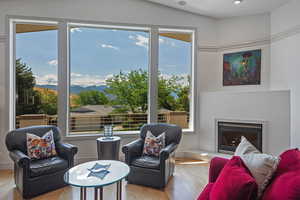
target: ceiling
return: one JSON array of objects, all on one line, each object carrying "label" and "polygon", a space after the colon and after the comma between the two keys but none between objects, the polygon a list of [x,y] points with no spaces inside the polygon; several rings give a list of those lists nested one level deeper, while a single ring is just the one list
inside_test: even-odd
[{"label": "ceiling", "polygon": [[[290,1],[291,0],[244,0],[240,5],[235,5],[232,0],[147,0],[149,1],[171,7],[202,15],[208,16],[216,18],[224,18],[240,16],[252,15],[264,13],[268,13],[274,9],[277,8]],[[184,5],[179,5],[179,1],[184,1],[187,3]]]}]

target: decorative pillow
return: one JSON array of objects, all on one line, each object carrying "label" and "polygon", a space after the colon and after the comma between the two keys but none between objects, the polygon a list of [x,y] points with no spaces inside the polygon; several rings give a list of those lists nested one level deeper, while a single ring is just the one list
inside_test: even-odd
[{"label": "decorative pillow", "polygon": [[258,185],[258,198],[260,198],[273,175],[277,168],[279,161],[277,157],[270,155],[260,153],[245,137],[241,137],[241,142],[238,146],[235,153],[235,156],[240,156],[243,161],[248,168],[255,179]]},{"label": "decorative pillow", "polygon": [[45,134],[41,137],[38,136],[33,134],[27,133],[27,152],[29,157],[33,159],[39,159],[48,158],[57,155],[57,153],[55,149],[55,145],[54,141],[53,134],[52,130],[51,130]]},{"label": "decorative pillow", "polygon": [[297,149],[291,149],[286,151],[280,155],[280,161],[278,167],[276,171],[275,176],[278,176],[282,174],[287,172],[299,170],[300,172],[300,151]]},{"label": "decorative pillow", "polygon": [[280,155],[280,161],[275,174],[275,177],[264,193],[262,200],[299,200],[300,198],[300,189],[299,191],[300,185],[300,151],[297,149],[291,149],[286,151]]},{"label": "decorative pillow", "polygon": [[262,200],[299,200],[300,198],[300,170],[295,170],[297,171],[291,171],[283,174],[275,178],[272,182],[268,187],[264,193]]},{"label": "decorative pillow", "polygon": [[250,172],[245,165],[240,157],[234,155],[231,160],[229,160],[222,170],[219,176],[216,181],[213,185],[209,196],[209,200],[251,200],[256,197],[257,191],[257,184],[255,180],[252,176]]},{"label": "decorative pillow", "polygon": [[156,138],[149,130],[146,135],[146,136],[144,144],[143,154],[146,155],[154,156],[158,157],[161,150],[162,149],[165,147],[165,134],[164,132],[158,136]]}]

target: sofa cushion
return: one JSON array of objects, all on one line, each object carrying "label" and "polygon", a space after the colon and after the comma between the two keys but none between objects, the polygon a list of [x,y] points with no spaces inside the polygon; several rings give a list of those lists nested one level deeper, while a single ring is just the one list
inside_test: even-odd
[{"label": "sofa cushion", "polygon": [[257,150],[254,145],[252,145],[245,137],[241,137],[241,141],[236,150],[235,155],[236,156],[240,156],[244,163],[247,167],[255,179],[258,185],[258,197],[262,196],[263,192],[273,176],[273,175],[276,170],[279,163],[279,158],[271,155],[265,154],[262,153]]},{"label": "sofa cushion", "polygon": [[277,169],[275,175],[276,177],[284,173],[293,171],[298,170],[300,170],[300,151],[297,149],[291,149],[286,151],[280,155],[280,161]]},{"label": "sofa cushion", "polygon": [[138,167],[147,168],[156,169],[160,169],[160,161],[158,157],[153,156],[149,156],[143,155],[145,156],[138,157],[133,159],[131,165]]},{"label": "sofa cushion", "polygon": [[296,170],[294,171],[288,172],[280,175],[273,180],[264,193],[262,200],[299,200],[300,198],[300,170]]},{"label": "sofa cushion", "polygon": [[43,175],[51,174],[59,171],[64,170],[68,168],[68,162],[65,160],[61,158],[56,156],[57,157],[52,157],[47,159],[37,160],[35,160],[31,161],[29,169],[30,173],[30,177],[37,177]]},{"label": "sofa cushion", "polygon": [[201,193],[198,197],[197,200],[209,200],[209,196],[214,183],[208,183]]},{"label": "sofa cushion", "polygon": [[225,165],[216,181],[212,187],[210,194],[210,200],[248,200],[252,199],[256,197],[258,187],[255,180],[252,176],[250,172],[245,165],[240,157],[235,156]]}]

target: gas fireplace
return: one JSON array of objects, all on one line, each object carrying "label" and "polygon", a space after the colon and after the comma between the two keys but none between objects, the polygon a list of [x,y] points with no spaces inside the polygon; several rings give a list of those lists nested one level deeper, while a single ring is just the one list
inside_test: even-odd
[{"label": "gas fireplace", "polygon": [[217,129],[218,135],[217,133],[218,145],[218,152],[222,153],[226,153],[233,154],[236,149],[236,148],[240,142],[242,136],[246,137],[248,141],[250,141],[258,150],[262,151],[262,134],[263,124],[246,123],[242,123],[228,122],[220,121],[216,124],[218,125]]}]

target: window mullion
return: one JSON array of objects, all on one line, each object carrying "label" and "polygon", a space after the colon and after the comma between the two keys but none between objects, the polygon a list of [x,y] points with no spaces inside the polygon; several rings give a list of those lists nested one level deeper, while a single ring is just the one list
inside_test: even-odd
[{"label": "window mullion", "polygon": [[69,111],[68,113],[69,103],[69,78],[68,45],[68,32],[67,23],[63,22],[61,22],[60,24],[59,22],[58,39],[58,126],[62,132],[65,137],[67,135],[68,127],[68,117]]},{"label": "window mullion", "polygon": [[158,28],[156,27],[152,27],[150,33],[150,47],[149,54],[150,52],[149,58],[150,56],[149,68],[149,72],[148,101],[148,123],[153,123],[157,122],[158,114],[157,100],[158,98],[158,69],[159,41],[159,37]]}]

